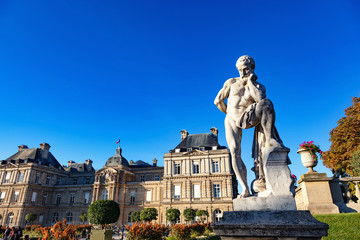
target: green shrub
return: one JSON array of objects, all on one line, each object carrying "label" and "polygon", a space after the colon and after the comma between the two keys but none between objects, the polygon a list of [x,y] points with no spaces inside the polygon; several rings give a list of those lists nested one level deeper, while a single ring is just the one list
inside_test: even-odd
[{"label": "green shrub", "polygon": [[148,221],[157,220],[157,218],[158,214],[156,209],[154,208],[147,208],[143,209],[140,213],[140,219],[143,221]]},{"label": "green shrub", "polygon": [[95,224],[101,225],[103,227],[107,224],[115,223],[118,219],[120,214],[120,210],[119,205],[115,202],[111,200],[100,200],[93,202],[90,206],[88,212],[88,218],[90,223]]}]

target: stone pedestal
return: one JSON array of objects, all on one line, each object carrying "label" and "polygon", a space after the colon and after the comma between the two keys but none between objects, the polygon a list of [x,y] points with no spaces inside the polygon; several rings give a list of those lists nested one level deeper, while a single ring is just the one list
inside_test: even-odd
[{"label": "stone pedestal", "polygon": [[291,196],[271,196],[267,197],[255,197],[241,198],[233,199],[233,207],[234,211],[256,211],[263,210],[261,211],[268,210],[296,210],[296,204],[294,198]]},{"label": "stone pedestal", "polygon": [[298,182],[299,186],[296,190],[295,201],[296,199],[296,205],[298,210],[309,210],[313,214],[324,214],[339,213],[339,208],[335,204],[331,193],[330,184],[331,178],[327,177],[325,173],[309,173],[301,176]]},{"label": "stone pedestal", "polygon": [[307,239],[316,240],[320,240],[323,236],[327,236],[327,232],[329,227],[327,224],[320,222],[313,218],[309,211],[234,211],[230,212],[224,212],[222,221],[213,224],[214,232],[224,240],[236,240],[240,239],[245,240],[257,240],[255,239],[264,240],[303,240]]}]

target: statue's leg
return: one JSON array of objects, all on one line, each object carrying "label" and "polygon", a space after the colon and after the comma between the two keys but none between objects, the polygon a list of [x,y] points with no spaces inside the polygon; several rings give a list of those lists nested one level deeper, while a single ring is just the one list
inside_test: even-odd
[{"label": "statue's leg", "polygon": [[265,147],[269,148],[270,147],[282,147],[282,142],[277,133],[277,131],[275,128],[275,113],[274,108],[272,102],[268,99],[264,99],[257,103],[255,112],[257,117],[260,118],[260,123],[264,133],[266,141],[265,146]]},{"label": "statue's leg", "polygon": [[249,188],[247,182],[247,171],[246,167],[241,158],[241,147],[242,129],[237,127],[234,120],[226,116],[225,121],[225,125],[226,137],[229,149],[230,149],[232,166],[236,176],[242,188],[242,193],[237,197],[246,197],[250,196],[250,193]]}]

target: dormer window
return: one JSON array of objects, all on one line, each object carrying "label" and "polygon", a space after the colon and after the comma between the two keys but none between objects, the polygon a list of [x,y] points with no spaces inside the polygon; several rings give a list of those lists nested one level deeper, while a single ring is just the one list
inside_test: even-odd
[{"label": "dormer window", "polygon": [[212,150],[217,150],[217,146],[212,146]]},{"label": "dormer window", "polygon": [[205,147],[200,147],[199,150],[201,151],[205,151]]},{"label": "dormer window", "polygon": [[187,152],[191,152],[192,150],[192,148],[187,148]]},{"label": "dormer window", "polygon": [[180,152],[180,148],[176,148],[175,151],[175,153],[179,153]]}]

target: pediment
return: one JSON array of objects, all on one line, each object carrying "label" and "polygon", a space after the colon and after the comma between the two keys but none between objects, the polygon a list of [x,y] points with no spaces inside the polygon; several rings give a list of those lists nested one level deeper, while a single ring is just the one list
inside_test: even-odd
[{"label": "pediment", "polygon": [[206,155],[207,153],[203,151],[195,149],[191,150],[193,151],[187,152],[183,155],[187,156],[185,155],[189,156],[193,156]]}]

